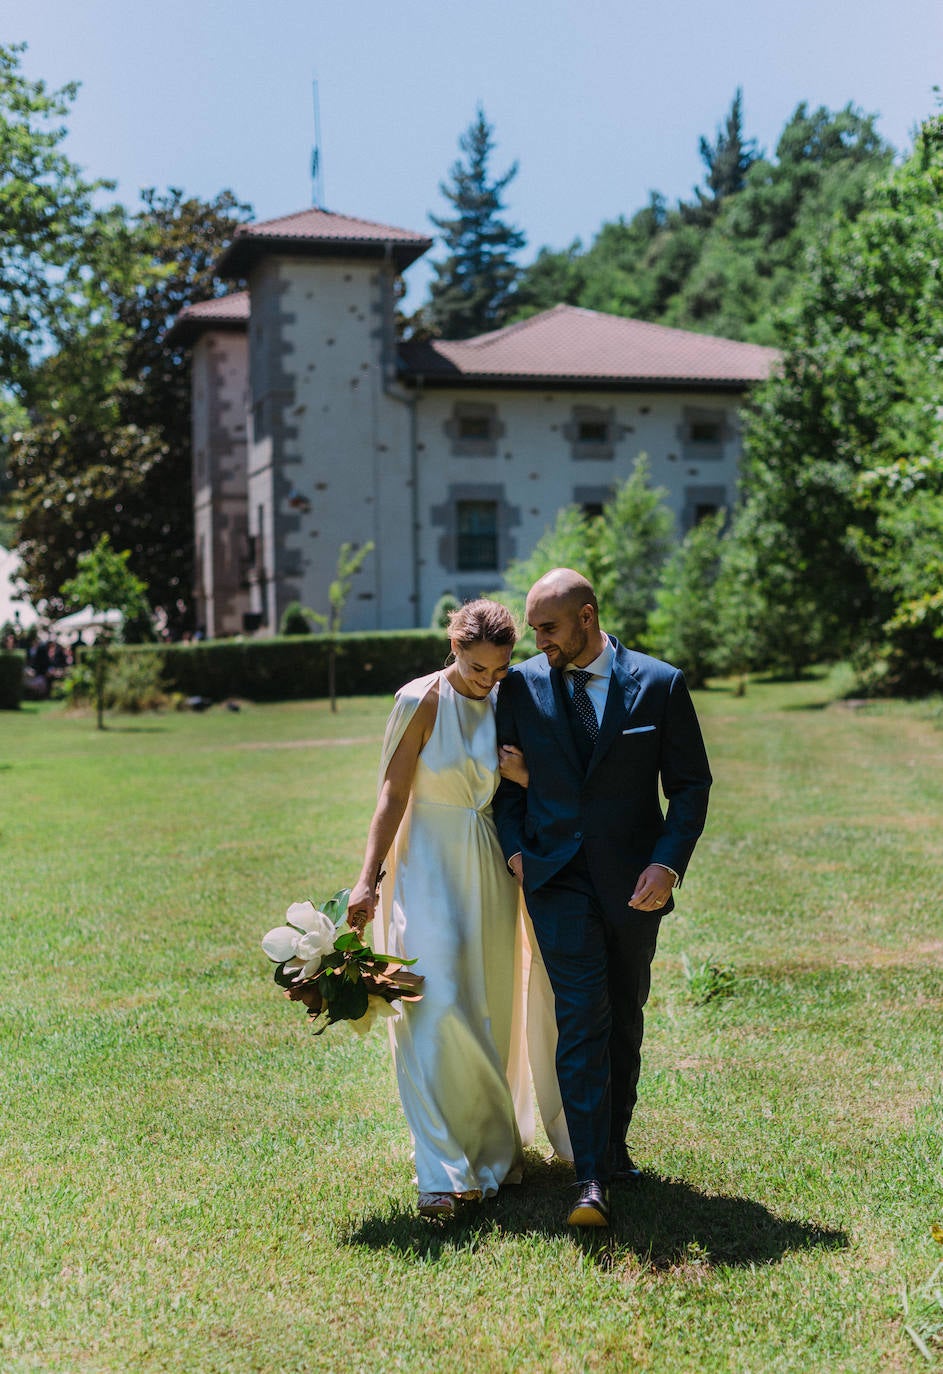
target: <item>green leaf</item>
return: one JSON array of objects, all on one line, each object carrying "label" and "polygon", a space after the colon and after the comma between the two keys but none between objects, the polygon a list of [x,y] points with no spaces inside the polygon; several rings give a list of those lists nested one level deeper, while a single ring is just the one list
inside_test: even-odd
[{"label": "green leaf", "polygon": [[365,1014],[368,1004],[368,992],[362,981],[350,982],[345,979],[332,980],[329,997],[327,1001],[329,1023],[347,1019],[358,1019]]},{"label": "green leaf", "polygon": [[338,914],[335,923],[338,924],[345,919],[347,911],[349,898],[351,889],[348,887],[335,893],[331,900]]}]

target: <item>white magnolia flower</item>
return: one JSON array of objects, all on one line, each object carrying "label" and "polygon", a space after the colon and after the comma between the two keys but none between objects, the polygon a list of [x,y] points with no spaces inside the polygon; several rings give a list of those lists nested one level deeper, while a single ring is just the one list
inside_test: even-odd
[{"label": "white magnolia flower", "polygon": [[319,910],[309,901],[293,903],[286,912],[286,922],[300,931],[306,933],[318,928],[322,922],[330,920],[325,913]]},{"label": "white magnolia flower", "polygon": [[314,907],[310,901],[291,904],[286,914],[287,924],[271,929],[262,940],[262,949],[270,959],[278,963],[298,960],[297,967],[304,970],[302,977],[308,977],[316,973],[324,956],[333,949],[337,933],[334,924],[326,914]]},{"label": "white magnolia flower", "polygon": [[[295,955],[306,962],[301,976],[305,978],[311,977],[318,971],[325,956],[333,951],[337,933],[334,922],[324,913],[311,907],[311,921],[305,933],[298,938],[295,948]],[[295,909],[294,907],[289,909],[289,916]]]},{"label": "white magnolia flower", "polygon": [[288,925],[272,928],[262,939],[262,949],[270,959],[280,964],[294,957],[297,944],[301,936],[298,930]]}]

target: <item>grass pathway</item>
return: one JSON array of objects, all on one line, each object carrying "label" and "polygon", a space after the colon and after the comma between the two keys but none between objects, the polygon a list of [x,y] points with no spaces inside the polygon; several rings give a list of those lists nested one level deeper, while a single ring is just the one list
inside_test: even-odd
[{"label": "grass pathway", "polygon": [[[280,1000],[257,942],[292,899],[334,891],[357,871],[387,702],[303,703],[113,721],[106,732],[47,707],[0,716],[0,940],[6,973],[0,1018],[0,1371],[150,1371],[233,1374],[370,1369],[422,1371],[847,1371],[852,1374],[929,1368],[902,1327],[901,1285],[916,1294],[943,1255],[929,1227],[943,1218],[941,1051],[943,1016],[943,717],[938,704],[850,707],[835,700],[841,677],[794,685],[756,684],[742,700],[720,689],[698,696],[716,779],[711,820],[657,954],[640,1103],[631,1142],[648,1175],[639,1192],[617,1194],[613,1235],[581,1239],[559,1222],[567,1171],[531,1152],[528,1183],[452,1226],[428,1225],[414,1216],[408,1141],[382,1034],[361,1040],[342,1027],[312,1043],[299,1010]],[[733,996],[696,1006],[681,958],[734,966]]]}]

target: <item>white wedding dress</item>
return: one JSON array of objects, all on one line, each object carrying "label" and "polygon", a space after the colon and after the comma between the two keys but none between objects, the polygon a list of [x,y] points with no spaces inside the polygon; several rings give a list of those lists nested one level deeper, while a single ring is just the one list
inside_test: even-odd
[{"label": "white wedding dress", "polygon": [[549,984],[538,957],[531,961],[517,884],[507,870],[495,829],[490,803],[499,780],[493,701],[461,697],[441,672],[409,683],[400,690],[387,726],[380,771],[381,780],[409,722],[422,699],[438,684],[435,727],[418,759],[410,801],[388,857],[376,920],[375,948],[418,959],[415,970],[425,975],[422,1001],[405,1004],[391,1029],[399,1091],[414,1145],[419,1191],[494,1195],[502,1183],[520,1180],[522,1145],[534,1139],[524,1002],[528,1001],[538,1043],[532,1057],[538,1064],[537,1098],[548,1135],[558,1155],[571,1158],[553,1062],[556,1035]]}]

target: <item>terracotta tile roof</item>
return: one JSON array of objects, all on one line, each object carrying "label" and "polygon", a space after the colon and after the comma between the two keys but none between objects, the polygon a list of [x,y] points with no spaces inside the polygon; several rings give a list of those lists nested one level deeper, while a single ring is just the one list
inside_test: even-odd
[{"label": "terracotta tile roof", "polygon": [[431,247],[431,237],[399,228],[313,208],[271,220],[239,226],[232,243],[221,256],[217,269],[222,277],[242,277],[259,258],[273,251],[290,252],[295,255],[381,257],[389,250],[398,269],[403,270]]},{"label": "terracotta tile roof", "polygon": [[189,345],[203,332],[214,329],[233,330],[243,330],[247,328],[250,312],[250,300],[248,291],[240,291],[184,307],[180,312],[165,337],[165,344]]},{"label": "terracotta tile roof", "polygon": [[676,387],[691,385],[736,390],[765,379],[780,354],[774,349],[565,305],[560,305],[524,321],[460,343],[441,340],[400,345],[400,358],[405,378],[421,376],[430,384],[520,384]]}]

